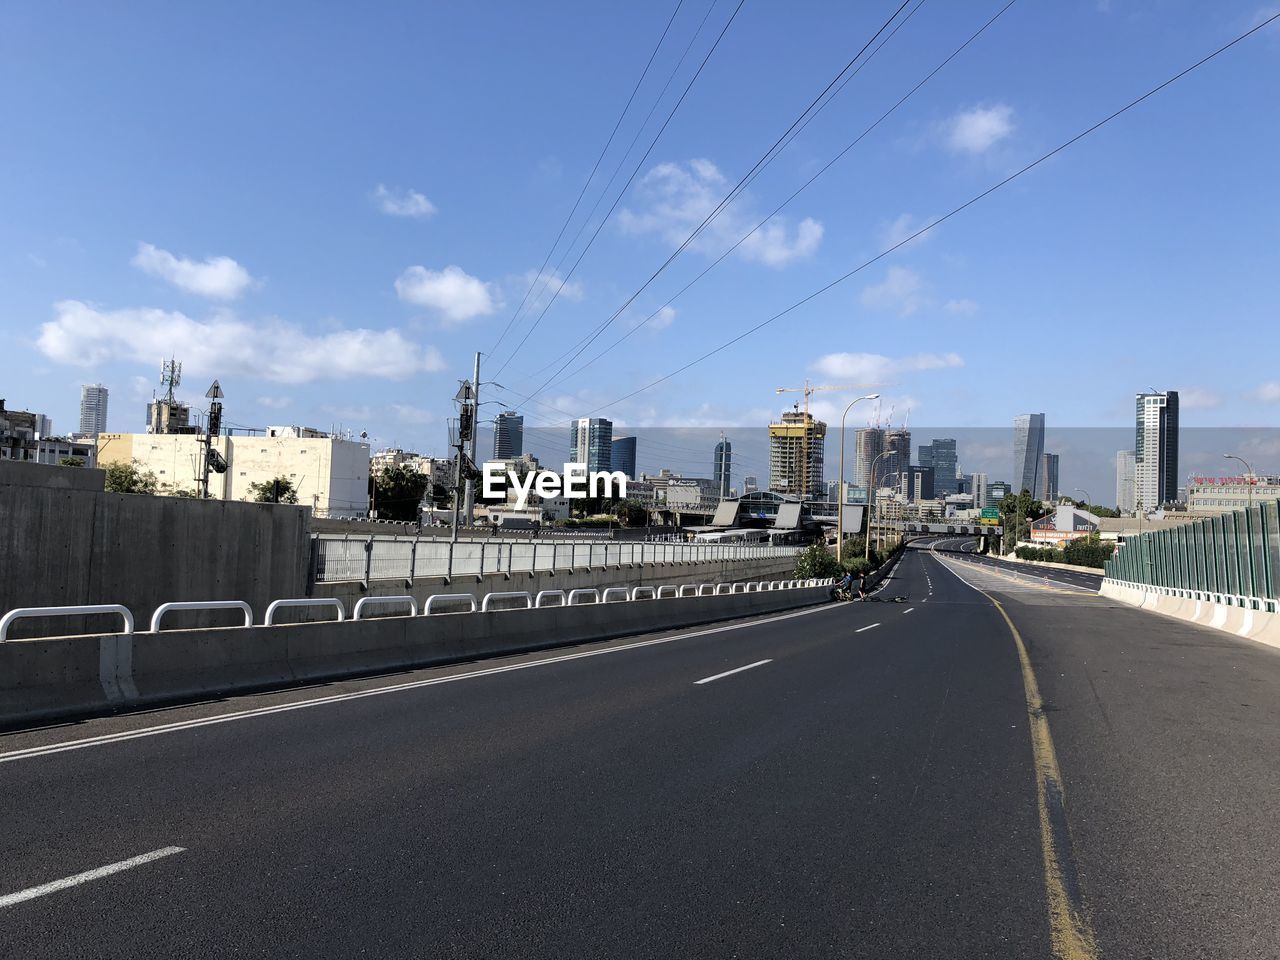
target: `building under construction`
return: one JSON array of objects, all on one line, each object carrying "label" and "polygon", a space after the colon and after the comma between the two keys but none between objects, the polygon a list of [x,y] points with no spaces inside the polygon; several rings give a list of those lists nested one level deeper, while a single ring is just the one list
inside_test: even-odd
[{"label": "building under construction", "polygon": [[825,499],[823,474],[827,425],[803,411],[794,410],[782,413],[781,422],[769,424],[770,474],[769,490],[783,495],[800,496],[806,499]]}]

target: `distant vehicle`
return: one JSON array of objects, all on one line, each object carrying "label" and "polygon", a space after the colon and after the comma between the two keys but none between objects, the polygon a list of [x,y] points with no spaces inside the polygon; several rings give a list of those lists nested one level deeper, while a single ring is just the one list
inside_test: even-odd
[{"label": "distant vehicle", "polygon": [[496,526],[506,530],[527,530],[538,531],[541,525],[540,521],[525,517],[508,516],[500,515],[496,519]]}]

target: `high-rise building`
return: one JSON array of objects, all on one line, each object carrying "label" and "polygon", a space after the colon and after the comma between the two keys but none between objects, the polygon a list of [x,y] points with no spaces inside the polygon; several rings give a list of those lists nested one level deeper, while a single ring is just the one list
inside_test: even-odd
[{"label": "high-rise building", "polygon": [[807,499],[822,499],[825,494],[823,476],[826,424],[801,411],[788,411],[783,413],[780,422],[769,424],[770,458],[770,491],[784,495],[801,496]]},{"label": "high-rise building", "polygon": [[722,433],[720,440],[715,446],[713,468],[713,480],[720,497],[727,498],[731,487],[732,444]]},{"label": "high-rise building", "polygon": [[921,445],[918,449],[917,462],[919,466],[923,467],[932,468],[934,464],[933,459],[933,445]]},{"label": "high-rise building", "polygon": [[[957,468],[956,440],[952,438],[935,438],[929,446],[931,453],[930,462],[926,463],[923,457],[919,461],[921,466],[932,466],[934,471],[934,488],[936,497],[942,498],[959,492],[959,482]],[[921,447],[922,452],[927,448]]]},{"label": "high-rise building", "polygon": [[988,476],[984,473],[974,473],[969,476],[968,488],[973,498],[973,507],[980,509],[989,506],[988,497]]},{"label": "high-rise building", "polygon": [[1038,480],[1037,499],[1047,502],[1055,501],[1059,494],[1059,454],[1045,453],[1042,457]]},{"label": "high-rise building", "polygon": [[908,502],[917,503],[922,500],[933,500],[936,494],[934,483],[934,467],[916,466],[908,466],[903,472],[898,485],[903,496]]},{"label": "high-rise building", "polygon": [[743,481],[743,494],[753,493],[758,491],[758,479],[754,476],[744,476]]},{"label": "high-rise building", "polygon": [[36,413],[34,417],[35,428],[37,439],[45,439],[54,437],[52,421],[47,415]]},{"label": "high-rise building", "polygon": [[885,435],[885,447],[886,453],[875,470],[877,486],[898,485],[909,469],[911,458],[911,432],[905,429],[888,430]]},{"label": "high-rise building", "polygon": [[570,462],[585,464],[588,471],[610,471],[612,467],[612,421],[604,418],[580,418],[571,423]]},{"label": "high-rise building", "polygon": [[621,471],[630,480],[636,480],[637,441],[635,435],[613,439],[611,446],[611,471]]},{"label": "high-rise building", "polygon": [[1135,450],[1131,449],[1117,451],[1116,458],[1116,495],[1117,509],[1123,513],[1133,513],[1136,509],[1137,496],[1136,491],[1136,463]]},{"label": "high-rise building", "polygon": [[496,417],[494,435],[494,460],[516,459],[523,455],[523,417],[514,411],[507,410]]},{"label": "high-rise building", "polygon": [[1137,508],[1149,510],[1176,501],[1178,496],[1178,460],[1179,400],[1177,391],[1136,394],[1135,469]]},{"label": "high-rise building", "polygon": [[108,388],[100,383],[90,385],[82,385],[81,392],[79,435],[96,437],[107,429]]},{"label": "high-rise building", "polygon": [[[855,431],[855,460],[853,485],[866,489],[870,484],[870,476],[873,463],[885,450],[885,430],[874,427],[868,427]],[[883,461],[875,467],[878,476],[883,476]]]},{"label": "high-rise building", "polygon": [[1044,449],[1045,415],[1041,413],[1016,416],[1014,422],[1014,453],[1013,474],[1016,494],[1025,490],[1034,496],[1038,488],[1038,481]]}]

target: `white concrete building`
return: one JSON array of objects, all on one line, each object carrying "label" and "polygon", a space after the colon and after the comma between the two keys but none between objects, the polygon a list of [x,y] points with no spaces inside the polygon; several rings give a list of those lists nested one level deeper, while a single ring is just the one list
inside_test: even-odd
[{"label": "white concrete building", "polygon": [[[334,436],[307,427],[268,427],[266,435],[232,435],[215,437],[212,446],[227,462],[225,474],[210,473],[210,496],[217,499],[252,500],[251,484],[266,484],[280,476],[289,479],[297,491],[299,504],[312,507],[318,516],[348,518],[368,515],[369,444]],[[103,434],[97,439],[98,466],[133,461],[156,475],[163,493],[198,493],[203,449],[202,437],[194,434]]]}]

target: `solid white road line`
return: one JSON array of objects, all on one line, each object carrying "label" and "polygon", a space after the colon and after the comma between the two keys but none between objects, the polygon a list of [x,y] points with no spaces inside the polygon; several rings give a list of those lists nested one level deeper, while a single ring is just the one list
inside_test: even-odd
[{"label": "solid white road line", "polygon": [[183,847],[171,846],[115,863],[11,894],[0,896],[0,908],[4,908],[133,868],[184,851]]},{"label": "solid white road line", "polygon": [[908,614],[914,611],[914,607],[910,608],[905,609],[902,614]]},{"label": "solid white road line", "polygon": [[51,754],[103,745],[216,724],[416,689],[428,686],[543,666],[584,658],[604,655],[771,623],[831,610],[830,604],[822,604],[802,610],[755,620],[616,646],[415,681],[240,711],[216,716],[193,719],[95,737],[16,750],[0,754],[0,764]]},{"label": "solid white road line", "polygon": [[770,663],[772,659],[766,659],[740,667],[715,675],[695,681],[695,684],[699,685],[704,684]]},{"label": "solid white road line", "polygon": [[857,629],[854,633],[861,633],[880,626],[880,623],[874,623]]}]

